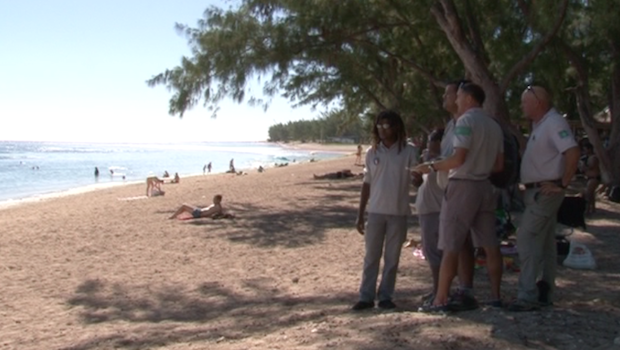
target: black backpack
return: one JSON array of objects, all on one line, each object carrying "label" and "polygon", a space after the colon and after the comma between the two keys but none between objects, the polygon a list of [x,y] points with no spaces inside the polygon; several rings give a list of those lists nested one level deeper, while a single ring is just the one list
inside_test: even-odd
[{"label": "black backpack", "polygon": [[519,143],[517,137],[504,127],[502,126],[504,150],[504,166],[501,172],[494,173],[488,178],[494,186],[501,189],[505,189],[518,183],[519,181],[521,160]]}]

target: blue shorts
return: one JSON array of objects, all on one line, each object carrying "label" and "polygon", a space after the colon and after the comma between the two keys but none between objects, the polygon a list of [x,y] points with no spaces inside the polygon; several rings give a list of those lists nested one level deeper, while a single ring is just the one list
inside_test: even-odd
[{"label": "blue shorts", "polygon": [[193,218],[201,218],[202,211],[200,210],[202,209],[196,209],[192,211],[192,214]]}]

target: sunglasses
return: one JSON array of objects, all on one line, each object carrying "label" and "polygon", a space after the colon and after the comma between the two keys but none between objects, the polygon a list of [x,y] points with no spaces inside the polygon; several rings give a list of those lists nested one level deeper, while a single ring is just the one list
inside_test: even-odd
[{"label": "sunglasses", "polygon": [[376,124],[377,128],[378,129],[382,129],[386,130],[392,127],[391,126],[389,123],[383,123],[381,124]]},{"label": "sunglasses", "polygon": [[526,89],[528,91],[532,93],[539,102],[540,100],[540,99],[535,92],[534,88],[530,85],[528,85]]},{"label": "sunglasses", "polygon": [[468,85],[472,83],[470,80],[461,80],[458,85],[458,88],[456,89],[460,89],[467,86]]}]

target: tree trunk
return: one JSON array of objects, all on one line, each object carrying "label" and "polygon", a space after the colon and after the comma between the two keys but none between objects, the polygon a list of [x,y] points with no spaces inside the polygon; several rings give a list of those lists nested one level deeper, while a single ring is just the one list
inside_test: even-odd
[{"label": "tree trunk", "polygon": [[503,91],[499,87],[495,78],[488,68],[486,63],[483,58],[471,44],[463,31],[462,22],[459,17],[453,2],[450,0],[442,0],[437,3],[431,8],[431,12],[439,25],[446,35],[451,45],[457,54],[461,59],[467,72],[472,81],[481,86],[485,90],[486,98],[483,108],[503,125],[509,125],[509,114]]},{"label": "tree trunk", "polygon": [[588,137],[589,142],[593,145],[594,151],[599,160],[601,175],[604,184],[612,184],[617,183],[617,177],[614,179],[613,165],[611,161],[613,152],[611,147],[605,150],[593,117],[587,81],[583,81],[580,75],[580,81],[579,86],[575,89],[578,111],[582,125]]},{"label": "tree trunk", "polygon": [[611,161],[611,177],[607,183],[616,186],[620,186],[620,62],[620,43],[612,41],[611,45],[613,62],[615,62],[612,72],[610,88],[611,92],[610,103],[609,102],[611,128],[609,135],[609,144],[606,152],[608,157]]},{"label": "tree trunk", "polygon": [[[620,154],[620,142],[611,138],[615,133],[617,135],[619,119],[612,116],[611,121],[612,125],[610,137],[610,144],[607,149],[604,148],[598,130],[595,125],[590,101],[589,86],[589,77],[582,57],[573,51],[565,42],[558,40],[557,42],[560,46],[565,54],[571,66],[576,70],[578,81],[578,86],[573,89],[576,96],[578,110],[581,122],[591,144],[593,145],[594,151],[599,160],[601,174],[603,182],[608,185],[616,185],[620,184],[620,165],[617,161]],[[616,94],[620,89],[614,86],[619,78],[620,71],[616,65],[613,73],[611,86],[612,93]],[[616,164],[613,164],[612,160],[616,160]],[[620,97],[617,95],[611,99]]]},{"label": "tree trunk", "polygon": [[552,30],[542,35],[542,39],[531,49],[529,53],[516,62],[506,75],[502,78],[501,83],[492,73],[489,68],[481,38],[477,26],[476,20],[471,14],[467,17],[470,28],[470,38],[468,38],[463,27],[463,23],[458,14],[453,0],[439,0],[431,8],[431,12],[439,25],[444,32],[451,45],[463,63],[468,75],[472,81],[479,85],[484,89],[486,96],[484,109],[502,125],[510,130],[519,140],[521,151],[525,150],[526,140],[517,126],[510,123],[510,117],[508,108],[505,98],[505,93],[511,81],[527,67],[551,41],[558,31],[565,17],[569,0],[563,0],[560,12],[554,23]]}]

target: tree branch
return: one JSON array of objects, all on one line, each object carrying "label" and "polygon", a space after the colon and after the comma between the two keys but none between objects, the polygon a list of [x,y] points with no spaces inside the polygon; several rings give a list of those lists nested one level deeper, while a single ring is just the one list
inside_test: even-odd
[{"label": "tree branch", "polygon": [[473,80],[479,83],[488,82],[495,82],[488,68],[480,58],[463,33],[461,23],[452,0],[440,0],[431,7],[431,12],[439,25],[445,33],[454,50],[461,59],[468,73],[474,75]]},{"label": "tree branch", "polygon": [[366,44],[374,47],[378,49],[389,56],[395,58],[408,65],[417,71],[438,86],[442,86],[445,84],[438,79],[429,71],[420,66],[416,61],[407,58],[399,54],[393,52],[387,49],[368,40],[355,40],[358,42]]},{"label": "tree branch", "polygon": [[477,19],[476,19],[472,10],[471,0],[465,0],[465,15],[469,24],[469,34],[474,45],[473,49],[477,52],[487,65],[489,64],[488,54],[485,47],[480,34],[478,23]]},{"label": "tree branch", "polygon": [[[508,72],[499,85],[500,91],[504,93],[513,79],[525,69],[539,54],[556,35],[565,19],[568,5],[568,0],[563,0],[562,7],[560,14],[551,30],[546,34],[540,42],[533,47],[531,51],[515,64]],[[534,27],[529,19],[530,27]]]}]

